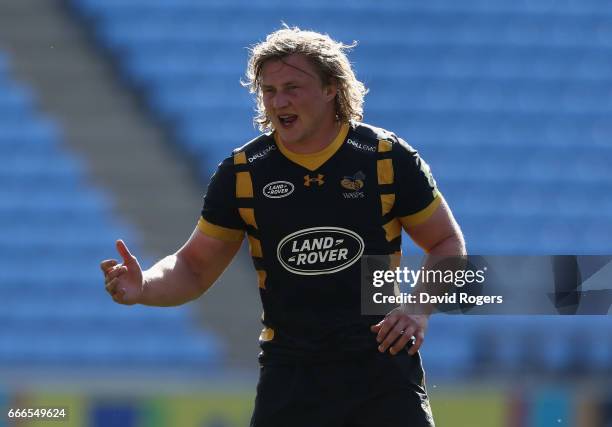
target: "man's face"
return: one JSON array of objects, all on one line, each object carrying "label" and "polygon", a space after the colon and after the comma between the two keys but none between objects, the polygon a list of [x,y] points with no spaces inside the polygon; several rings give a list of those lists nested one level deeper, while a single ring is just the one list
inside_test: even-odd
[{"label": "man's face", "polygon": [[318,138],[326,137],[330,126],[333,128],[335,121],[335,105],[336,85],[324,86],[314,67],[306,57],[302,55],[294,54],[280,60],[269,60],[263,65],[261,75],[261,86],[263,101],[267,115],[284,143],[295,144],[307,144],[314,141]]}]

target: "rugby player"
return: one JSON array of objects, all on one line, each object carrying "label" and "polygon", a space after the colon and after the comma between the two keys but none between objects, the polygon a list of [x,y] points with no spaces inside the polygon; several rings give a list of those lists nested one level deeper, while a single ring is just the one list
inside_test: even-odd
[{"label": "rugby player", "polygon": [[366,254],[397,254],[401,248],[401,228],[429,255],[465,255],[463,236],[426,163],[410,145],[389,131],[362,123],[365,86],[357,80],[345,53],[350,47],[319,33],[283,27],[252,48],[244,84],[256,95],[258,113],[255,120],[264,134],[235,150],[220,165],[210,181],[198,224],[185,245],[144,272],[123,241],[117,241],[117,249],[124,262],[108,260],[102,262],[106,288],[116,303],[161,306],[178,305],[200,297],[217,279],[236,254],[246,233],[256,273],[263,306],[260,361],[261,369],[251,427],[338,426],[414,427],[434,425],[418,350],[423,342],[429,316],[400,308],[373,319],[360,313],[360,258]]}]

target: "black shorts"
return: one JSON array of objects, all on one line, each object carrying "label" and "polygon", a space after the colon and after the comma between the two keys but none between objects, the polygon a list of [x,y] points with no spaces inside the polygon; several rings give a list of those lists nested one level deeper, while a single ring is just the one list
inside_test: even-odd
[{"label": "black shorts", "polygon": [[374,352],[348,360],[324,363],[266,364],[261,367],[254,412],[251,421],[251,427],[434,427],[433,421],[424,382],[424,375],[419,354],[412,356],[403,351],[395,356]]}]

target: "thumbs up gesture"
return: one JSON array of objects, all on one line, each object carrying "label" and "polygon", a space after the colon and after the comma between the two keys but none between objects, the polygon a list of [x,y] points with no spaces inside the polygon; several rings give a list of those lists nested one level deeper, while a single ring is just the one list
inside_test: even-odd
[{"label": "thumbs up gesture", "polygon": [[123,261],[120,265],[116,260],[112,259],[102,261],[100,265],[104,274],[106,291],[111,295],[114,301],[121,304],[130,305],[138,303],[142,297],[143,289],[143,277],[142,270],[138,262],[137,258],[132,255],[126,245],[122,240],[117,240],[116,245],[117,250]]}]

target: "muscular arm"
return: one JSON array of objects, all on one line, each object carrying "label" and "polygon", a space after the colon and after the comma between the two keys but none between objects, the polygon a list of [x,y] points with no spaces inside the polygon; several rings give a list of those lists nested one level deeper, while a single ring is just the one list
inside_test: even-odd
[{"label": "muscular arm", "polygon": [[[453,269],[463,268],[465,264],[457,265],[462,260],[454,257],[462,257],[467,255],[464,238],[460,229],[449,207],[441,194],[441,202],[437,209],[428,220],[421,224],[404,228],[414,242],[422,248],[426,254],[423,264],[423,268],[427,270],[433,267],[446,257],[453,257],[449,258],[452,265],[448,266]],[[421,283],[418,283],[413,291],[417,295],[421,292],[426,292],[432,295],[444,294],[444,287],[440,285],[429,286],[426,290]],[[416,313],[426,314],[430,314],[433,309],[431,304],[413,306]]]},{"label": "muscular arm", "polygon": [[140,304],[155,306],[173,306],[182,304],[198,298],[211,287],[229,264],[239,249],[242,242],[229,242],[210,237],[204,234],[197,227],[189,239],[175,254],[165,257],[143,273],[143,290]]},{"label": "muscular arm", "polygon": [[106,260],[100,264],[105,276],[106,289],[116,302],[127,305],[140,304],[155,306],[176,306],[196,299],[209,289],[229,264],[239,249],[241,241],[230,242],[208,236],[196,228],[187,242],[175,253],[164,258],[143,273],[137,260],[122,241],[117,241],[117,249],[123,259],[123,263],[119,264],[116,260]]},{"label": "muscular arm", "polygon": [[[443,197],[439,205],[431,216],[421,223],[405,227],[406,231],[415,242],[427,253],[423,268],[428,269],[443,256],[461,256],[466,255],[465,243],[461,231]],[[381,322],[372,326],[371,330],[377,334],[377,340],[379,344],[379,351],[384,352],[388,349],[393,356],[403,349],[414,336],[416,340],[409,351],[410,355],[416,353],[423,343],[429,315],[433,308],[430,304],[425,306],[411,307],[409,311],[406,307],[400,307],[390,312]],[[414,292],[418,293],[422,285],[418,284]]]},{"label": "muscular arm", "polygon": [[436,210],[424,223],[416,225],[405,227],[405,230],[415,243],[421,247],[426,252],[428,256],[461,256],[466,254],[466,248],[462,233],[449,207],[442,195],[438,196],[442,198],[440,204]]}]

